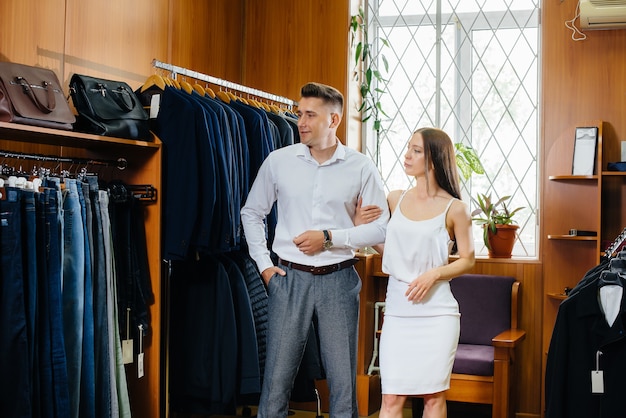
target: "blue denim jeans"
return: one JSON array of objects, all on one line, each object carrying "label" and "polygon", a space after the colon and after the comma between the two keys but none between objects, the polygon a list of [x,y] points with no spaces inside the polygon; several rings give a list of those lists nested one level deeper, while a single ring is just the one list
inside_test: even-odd
[{"label": "blue denim jeans", "polygon": [[93,267],[92,271],[93,281],[94,338],[95,394],[95,409],[104,417],[111,417],[111,372],[110,368],[108,340],[109,329],[107,319],[107,296],[106,267],[101,210],[100,203],[98,180],[96,176],[87,176],[92,213],[92,243]]},{"label": "blue denim jeans", "polygon": [[77,183],[75,179],[66,179],[63,200],[64,224],[63,290],[63,320],[70,399],[70,414],[68,418],[79,418],[81,372],[83,352],[84,308],[85,296],[85,246],[84,227]]},{"label": "blue denim jeans", "polygon": [[108,339],[110,356],[111,396],[111,408],[114,413],[119,413],[119,417],[130,417],[130,405],[125,376],[125,372],[122,358],[117,305],[115,278],[114,274],[115,268],[113,245],[113,239],[111,231],[111,223],[108,210],[109,204],[109,197],[108,193],[101,190],[99,196],[100,200],[103,230],[103,238],[105,246],[106,273],[107,283],[107,317],[109,330]]},{"label": "blue denim jeans", "polygon": [[68,379],[63,327],[62,306],[62,239],[63,235],[62,210],[58,183],[50,182],[46,184],[54,188],[46,188],[37,195],[37,227],[38,277],[39,302],[38,309],[38,332],[40,399],[40,417],[45,418],[51,417],[55,418],[68,417],[70,413]]},{"label": "blue denim jeans", "polygon": [[361,281],[354,268],[349,268],[325,275],[314,275],[282,266],[287,276],[273,275],[268,287],[269,292],[267,349],[264,378],[258,413],[258,418],[283,418],[287,416],[290,394],[303,355],[311,324],[315,316],[319,334],[320,352],[330,391],[330,418],[358,418],[356,396],[356,359],[359,301]]},{"label": "blue denim jeans", "polygon": [[5,188],[6,200],[0,200],[0,354],[0,416],[13,417],[31,417],[31,398],[29,356],[26,314],[22,257],[21,204],[21,194],[18,189]]},{"label": "blue denim jeans", "polygon": [[28,341],[29,373],[31,393],[31,405],[34,416],[39,416],[39,396],[38,365],[38,354],[36,333],[37,327],[37,306],[38,302],[37,293],[37,251],[36,218],[36,203],[34,191],[30,190],[20,189],[21,200],[23,264],[24,289],[26,322]]},{"label": "blue denim jeans", "polygon": [[91,230],[91,223],[92,219],[91,204],[89,194],[89,186],[87,183],[77,182],[77,188],[81,210],[81,216],[83,220],[84,252],[84,259],[85,263],[84,272],[84,303],[83,326],[83,340],[80,389],[80,412],[79,414],[81,418],[93,418],[96,416],[95,401],[94,327],[93,292],[92,270],[93,260],[91,252],[92,241]]}]

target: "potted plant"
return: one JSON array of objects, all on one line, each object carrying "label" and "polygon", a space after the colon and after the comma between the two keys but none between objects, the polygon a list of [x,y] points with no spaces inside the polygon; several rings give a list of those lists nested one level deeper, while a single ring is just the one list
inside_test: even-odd
[{"label": "potted plant", "polygon": [[512,196],[505,196],[493,203],[491,195],[481,194],[477,195],[478,208],[471,213],[472,219],[476,224],[483,226],[483,237],[485,245],[489,252],[489,257],[500,258],[510,258],[515,240],[516,236],[516,232],[519,227],[513,218],[515,214],[524,207],[521,207],[511,210],[507,207],[506,203]]}]

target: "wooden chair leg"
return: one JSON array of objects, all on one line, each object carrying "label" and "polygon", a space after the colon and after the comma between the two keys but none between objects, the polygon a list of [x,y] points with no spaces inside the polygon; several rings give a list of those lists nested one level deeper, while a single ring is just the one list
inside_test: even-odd
[{"label": "wooden chair leg", "polygon": [[492,406],[492,418],[509,418],[510,406],[510,390],[512,381],[511,376],[511,356],[512,354],[508,348],[496,347],[495,351],[494,374],[494,400]]}]

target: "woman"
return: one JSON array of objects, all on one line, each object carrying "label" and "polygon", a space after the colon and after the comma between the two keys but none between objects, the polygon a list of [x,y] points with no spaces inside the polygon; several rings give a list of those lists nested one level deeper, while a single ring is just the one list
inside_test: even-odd
[{"label": "woman", "polygon": [[[423,128],[416,131],[409,141],[404,164],[406,174],[414,177],[414,188],[391,191],[387,199],[392,216],[389,222],[384,247],[375,248],[383,254],[383,269],[389,276],[386,298],[385,315],[381,336],[379,361],[383,396],[379,418],[402,417],[402,410],[408,395],[424,397],[424,417],[447,417],[445,391],[449,389],[451,372],[458,343],[460,320],[458,305],[450,290],[449,280],[471,270],[475,260],[470,216],[468,208],[461,200],[453,143],[444,131],[433,128]],[[368,206],[360,209],[354,223],[365,223],[376,217],[378,209]],[[449,255],[455,242],[458,258],[448,264]]]}]

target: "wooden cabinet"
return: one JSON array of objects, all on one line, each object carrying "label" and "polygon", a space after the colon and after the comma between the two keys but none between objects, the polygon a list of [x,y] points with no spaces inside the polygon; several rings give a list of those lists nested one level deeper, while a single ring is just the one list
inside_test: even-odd
[{"label": "wooden cabinet", "polygon": [[[3,152],[28,154],[30,156],[44,156],[96,160],[110,162],[111,166],[99,166],[94,168],[98,175],[105,180],[121,179],[128,184],[149,184],[161,192],[161,144],[157,137],[152,141],[139,141],[105,137],[94,135],[0,122],[0,163],[14,164],[16,160],[7,159]],[[150,308],[150,316],[152,333],[143,340],[144,356],[144,378],[137,378],[137,362],[126,366],[127,379],[129,386],[131,405],[134,417],[154,417],[161,416],[160,362],[161,326],[161,291],[160,230],[161,216],[160,201],[145,206],[146,235],[150,272],[155,302]],[[73,172],[78,168],[70,163],[43,162],[33,158],[23,158],[18,161],[24,171],[29,171],[34,166]]]},{"label": "wooden cabinet", "polygon": [[[566,289],[571,289],[580,281],[588,270],[598,264],[605,250],[610,246],[626,225],[626,215],[624,210],[626,201],[626,172],[607,171],[607,163],[621,160],[620,144],[610,123],[597,120],[580,123],[576,126],[598,126],[598,136],[594,175],[571,175],[575,130],[575,126],[570,127],[556,140],[546,156],[546,171],[547,179],[544,183],[544,230],[546,235],[543,240],[544,286],[543,347],[544,365],[559,305],[566,297]],[[597,236],[576,236],[569,233],[570,229],[597,231]]]}]

